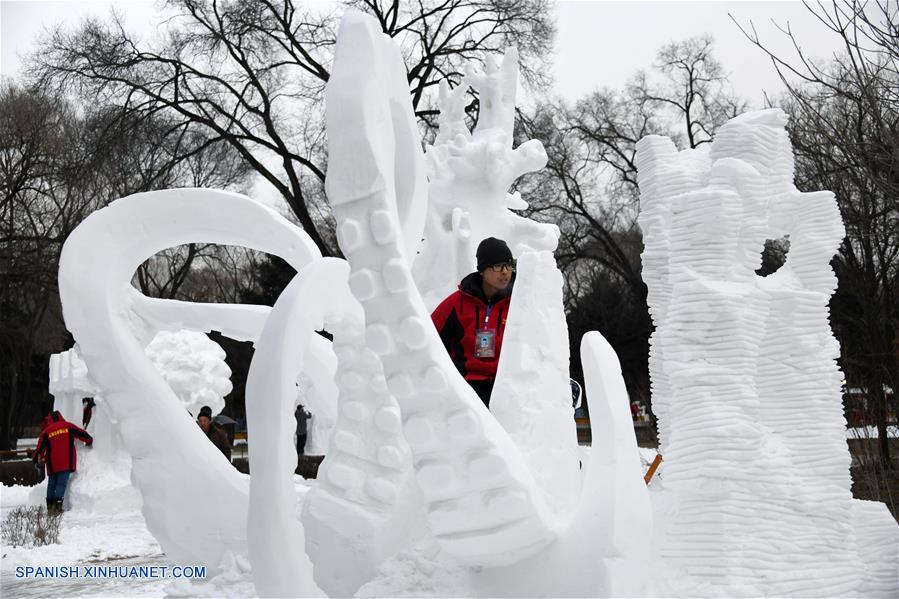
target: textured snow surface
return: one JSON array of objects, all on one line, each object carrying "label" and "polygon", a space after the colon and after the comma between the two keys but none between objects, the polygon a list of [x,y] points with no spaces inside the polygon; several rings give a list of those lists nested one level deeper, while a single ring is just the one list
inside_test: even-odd
[{"label": "textured snow surface", "polygon": [[225,362],[225,353],[221,347],[204,334],[187,330],[180,331],[159,331],[144,351],[151,361],[191,415],[196,417],[203,405],[210,406],[213,415],[220,413],[225,405],[224,397],[233,390],[230,380],[231,371]]},{"label": "textured snow surface", "polygon": [[[461,278],[476,269],[475,249],[481,240],[490,236],[506,240],[516,258],[526,250],[555,250],[560,232],[556,225],[536,222],[514,213],[529,206],[518,192],[511,194],[508,190],[521,175],[544,168],[547,161],[545,150],[539,140],[528,140],[513,149],[512,144],[519,69],[517,49],[511,48],[505,54],[500,65],[492,54],[487,56],[485,73],[470,72],[452,90],[444,79],[439,86],[439,130],[434,144],[427,147],[428,205],[423,238],[412,269],[413,277],[427,309],[432,310],[450,293],[455,290]],[[480,100],[479,121],[471,132],[465,122],[465,108],[470,100],[469,88],[477,90]]]},{"label": "textured snow surface", "polygon": [[[653,501],[657,520],[655,593],[723,596],[808,596],[822,593],[843,595],[890,586],[895,595],[897,579],[870,581],[864,576],[883,576],[878,565],[865,569],[866,533],[853,526],[854,501],[851,496],[840,374],[835,362],[840,350],[829,328],[827,305],[837,282],[829,263],[845,233],[831,192],[801,193],[793,186],[793,161],[784,112],[773,109],[733,118],[717,132],[709,151],[678,151],[669,139],[652,136],[638,142],[637,160],[641,198],[640,224],[644,235],[643,273],[656,330],[651,339],[650,367],[654,409],[659,420],[660,451],[666,460],[664,488]],[[765,241],[787,235],[791,243],[785,266],[764,279],[756,275]],[[870,511],[879,531],[895,540],[892,549],[870,558],[882,564],[896,564],[897,526],[888,513]]]},{"label": "textured snow surface", "polygon": [[83,407],[82,398],[96,396],[99,390],[91,378],[86,365],[81,357],[77,345],[63,353],[51,355],[49,363],[49,391],[54,397],[54,409],[59,410],[65,419],[80,425],[82,421],[82,413]]}]

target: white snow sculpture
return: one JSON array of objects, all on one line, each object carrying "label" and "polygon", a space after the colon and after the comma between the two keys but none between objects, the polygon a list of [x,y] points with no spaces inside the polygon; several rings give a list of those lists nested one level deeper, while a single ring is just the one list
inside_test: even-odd
[{"label": "white snow sculpture", "polygon": [[201,406],[208,405],[214,414],[220,413],[225,406],[224,397],[233,390],[230,380],[231,371],[225,362],[225,352],[220,346],[202,333],[186,330],[179,331],[160,331],[145,349],[145,353],[181,401],[185,409],[194,417],[199,413]]},{"label": "white snow sculpture", "polygon": [[66,420],[80,425],[82,421],[83,397],[94,397],[100,391],[90,377],[86,366],[80,355],[76,346],[64,352],[51,355],[49,361],[49,381],[48,390],[54,397],[54,409],[59,411]]},{"label": "white snow sculpture", "polygon": [[512,297],[503,342],[503,350],[490,405],[490,411],[516,444],[529,463],[549,507],[562,526],[570,521],[580,494],[579,456],[569,379],[569,341],[562,296],[563,278],[550,251],[524,253],[519,260],[515,289]]},{"label": "white snow sculpture", "polygon": [[313,418],[307,421],[307,441],[304,453],[314,455],[327,455],[329,451],[330,441],[337,418],[338,389],[335,378],[338,366],[338,362],[331,342],[318,334],[310,340],[311,346],[304,356],[301,373],[297,380],[297,397],[295,403],[304,405],[312,414]]},{"label": "white snow sculpture", "polygon": [[335,331],[362,330],[362,311],[347,289],[348,268],[345,262],[333,258],[316,261],[302,269],[278,299],[260,337],[247,379],[247,403],[249,454],[251,475],[249,516],[247,522],[249,554],[256,590],[262,596],[305,596],[322,593],[312,580],[312,566],[305,552],[305,534],[296,517],[297,500],[292,475],[297,463],[296,449],[291,441],[294,420],[283,417],[293,411],[293,386],[307,350],[315,339],[321,339],[316,333],[327,321]]},{"label": "white snow sculpture", "polygon": [[90,449],[86,451],[81,444],[75,444],[78,455],[78,471],[71,479],[65,498],[67,508],[113,510],[128,506],[136,507],[140,505],[140,497],[130,483],[131,458],[123,448],[117,424],[112,415],[105,399],[91,378],[86,365],[80,357],[77,343],[72,349],[50,356],[49,367],[49,391],[54,397],[54,409],[59,410],[65,419],[78,425],[82,424],[83,408],[82,397],[92,397],[95,402],[91,420],[86,429],[95,439]]},{"label": "white snow sculpture", "polygon": [[[510,239],[520,264],[491,414],[455,370],[437,336],[410,270],[424,215],[420,157],[399,53],[371,19],[352,12],[344,17],[326,97],[330,151],[327,190],[338,224],[338,240],[349,262],[322,258],[306,235],[275,213],[239,195],[201,189],[131,195],[90,216],[66,241],[59,284],[67,321],[134,457],[133,478],[141,491],[147,523],[171,559],[205,563],[212,571],[228,553],[248,553],[257,592],[263,596],[332,595],[421,594],[420,578],[390,576],[407,561],[452,574],[430,590],[471,596],[812,595],[828,592],[870,596],[896,595],[896,526],[882,505],[851,500],[832,339],[826,325],[826,305],[835,281],[826,266],[842,233],[830,194],[799,194],[792,186],[792,164],[781,113],[769,111],[737,118],[720,131],[710,153],[682,152],[658,137],[639,143],[646,272],[656,329],[650,361],[667,473],[651,499],[643,481],[627,397],[616,354],[598,333],[583,337],[581,350],[595,433],[592,457],[578,476],[566,378],[568,345],[561,304],[561,278],[548,251],[555,245],[556,229],[516,219],[501,200],[516,173],[541,166],[534,149],[511,151],[513,56],[475,83],[481,93],[483,129],[466,138],[459,100],[443,90],[447,114],[431,159],[435,169],[421,261],[452,271],[453,283],[471,267],[471,241],[490,234]],[[142,350],[160,330],[211,330],[258,344],[247,387],[252,479],[238,476],[204,438]],[[299,273],[274,307],[195,305],[144,298],[129,286],[131,275],[146,256],[190,240],[244,245],[284,257]],[[327,457],[297,523],[292,416],[299,380],[333,396],[335,372],[338,410]],[[763,240],[789,233],[792,245],[787,266],[763,281],[754,275]],[[812,422],[808,438],[789,438],[798,414]],[[446,281],[420,279],[426,293],[447,293]],[[333,350],[313,332],[324,325],[335,334]],[[506,232],[471,228],[491,219]],[[501,174],[491,180],[485,163]]]},{"label": "white snow sculpture", "polygon": [[[667,595],[770,596],[855,595],[886,590],[896,596],[897,526],[883,504],[865,504],[864,513],[882,527],[877,539],[866,538],[870,530],[855,527],[858,501],[852,499],[838,368],[834,361],[840,351],[828,325],[828,301],[837,284],[829,263],[843,236],[842,222],[831,192],[799,193],[793,185],[792,152],[782,111],[773,109],[736,117],[719,130],[708,153],[677,150],[669,139],[652,136],[639,141],[637,156],[645,248],[643,262],[655,330],[651,342],[652,403],[659,419],[661,450],[666,462],[665,481],[654,501],[661,534],[657,542],[655,593]],[[790,249],[785,265],[765,279],[756,275],[765,239],[790,235]],[[861,555],[873,559],[866,547],[891,537],[894,542],[865,569]]]},{"label": "white snow sculpture", "polygon": [[[429,177],[427,218],[420,253],[414,260],[413,277],[428,310],[433,310],[441,300],[454,290],[463,277],[474,270],[476,245],[488,235],[504,239],[517,257],[526,249],[553,251],[557,247],[559,232],[557,225],[538,223],[512,212],[529,207],[519,193],[508,194],[510,187],[521,175],[544,168],[547,160],[542,144],[537,140],[530,140],[513,149],[512,145],[518,76],[518,52],[513,48],[506,52],[501,66],[497,66],[494,56],[488,56],[486,74],[468,74],[452,91],[444,79],[439,86],[439,131],[434,145],[429,147],[426,155]],[[479,91],[480,105],[479,122],[471,133],[464,122],[468,87]]]},{"label": "white snow sculpture", "polygon": [[246,553],[246,521],[238,514],[245,514],[248,506],[247,480],[222,459],[221,453],[210,444],[144,353],[144,347],[160,329],[218,330],[239,340],[257,336],[268,310],[250,306],[198,305],[145,298],[129,285],[134,272],[145,259],[166,248],[197,241],[246,246],[280,256],[298,270],[320,254],[306,234],[273,211],[241,195],[213,190],[185,189],[138,194],[124,198],[90,215],[68,238],[61,257],[59,283],[66,324],[78,342],[86,364],[120,426],[122,438],[133,459],[133,478],[143,497],[143,512],[149,529],[172,560],[206,564],[213,572],[227,553]]},{"label": "white snow sculpture", "polygon": [[[326,92],[330,169],[325,185],[338,222],[339,243],[351,266],[350,288],[366,310],[366,343],[381,359],[388,388],[401,405],[404,434],[412,449],[418,483],[423,493],[430,526],[445,550],[459,558],[475,563],[509,564],[543,546],[554,537],[545,522],[530,473],[510,439],[455,370],[430,321],[429,314],[414,287],[400,232],[395,189],[387,175],[394,172],[397,140],[389,131],[392,123],[384,92],[380,90],[376,58],[385,42],[369,18],[349,13],[342,21],[334,67]],[[490,480],[492,489],[482,489],[484,479]],[[361,379],[366,387],[372,381]]]},{"label": "white snow sculpture", "polygon": [[[388,43],[371,18],[349,13],[341,24],[335,62],[326,92],[329,139],[329,171],[326,186],[338,223],[338,240],[350,264],[349,287],[365,311],[365,349],[352,336],[347,350],[335,344],[340,365],[341,415],[332,445],[362,458],[334,464],[328,457],[320,470],[321,486],[311,493],[304,518],[309,552],[316,564],[316,579],[327,592],[345,594],[377,565],[378,537],[414,539],[390,520],[390,505],[405,499],[403,444],[393,440],[393,457],[377,452],[379,462],[399,466],[395,476],[385,481],[370,462],[381,434],[402,432],[409,449],[428,527],[444,552],[459,562],[480,567],[468,580],[478,593],[522,595],[549,594],[561,584],[575,594],[593,594],[609,582],[597,563],[616,551],[607,538],[609,517],[592,495],[581,494],[573,514],[560,514],[570,504],[537,482],[521,451],[457,373],[431,324],[427,309],[412,280],[400,226],[395,189],[390,183],[402,140],[390,132],[389,93],[380,86],[382,46]],[[546,299],[560,304],[546,313],[557,325],[561,311],[561,280],[548,255],[524,254],[521,300],[515,302],[523,320],[540,318],[539,292],[528,293],[529,286],[556,285]],[[622,485],[645,498],[628,503],[646,508],[641,521],[648,521],[648,503],[638,464],[620,453],[606,464],[588,465],[586,489],[614,487],[617,473],[627,479],[626,466],[637,464],[628,475],[641,484]],[[335,528],[346,542],[331,547],[325,567],[339,560],[354,579],[353,585],[319,573],[323,533],[314,533],[309,516],[316,515],[317,493],[322,488],[330,497],[316,516],[322,529]],[[569,438],[542,440],[561,449],[555,459],[573,459],[559,474],[564,487],[576,490],[573,421],[560,427],[551,412],[547,434],[569,434]],[[504,356],[541,355],[533,339],[522,330],[504,344]],[[565,328],[544,340],[561,363],[567,355]],[[625,397],[613,396],[609,410],[622,410],[619,418],[634,439]],[[603,361],[601,377],[621,379],[616,363]],[[624,550],[617,555],[645,562],[647,556]],[[554,391],[562,377],[550,376],[546,388]],[[568,403],[567,380],[557,403]],[[557,375],[568,369],[555,362],[549,370]],[[510,406],[525,404],[521,398],[508,398]],[[347,525],[343,511],[359,517]],[[545,576],[545,563],[559,576]],[[388,483],[377,488],[372,479]],[[390,406],[394,396],[400,410]]]}]

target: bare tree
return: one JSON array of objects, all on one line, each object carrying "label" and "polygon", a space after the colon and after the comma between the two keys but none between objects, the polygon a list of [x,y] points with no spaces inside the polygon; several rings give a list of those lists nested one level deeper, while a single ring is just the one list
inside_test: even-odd
[{"label": "bare tree", "polygon": [[714,57],[711,38],[701,37],[665,45],[659,50],[652,70],[637,72],[622,90],[601,89],[570,106],[559,103],[538,107],[533,116],[523,115],[519,122],[523,134],[543,140],[549,159],[547,168],[521,182],[532,200],[531,213],[560,225],[562,233],[557,259],[566,276],[569,325],[572,338],[572,354],[575,371],[578,364],[577,343],[584,332],[596,328],[609,339],[621,359],[625,378],[631,396],[649,403],[648,340],[653,328],[646,302],[647,291],[641,276],[642,237],[636,222],[639,211],[639,193],[636,176],[636,143],[647,134],[670,135],[682,149],[695,148],[709,141],[714,129],[746,109],[746,105],[730,92],[725,73]]},{"label": "bare tree", "polygon": [[680,142],[681,147],[695,148],[710,141],[715,128],[746,110],[746,104],[730,92],[725,71],[713,54],[714,41],[710,35],[704,35],[665,45],[658,52],[655,68],[661,76],[661,82],[647,81],[644,73],[639,74],[636,79],[637,88],[643,92],[643,98],[652,109],[668,108],[670,114],[682,123],[675,123],[675,136]]},{"label": "bare tree", "polygon": [[[67,106],[53,98],[4,84],[0,89],[0,218],[3,224],[0,232],[0,311],[0,448],[11,449],[21,432],[27,405],[33,396],[33,356],[47,346],[44,338],[53,308],[59,304],[55,294],[58,255],[70,223],[79,221],[89,208],[85,203],[68,201],[81,158],[78,151],[77,121]],[[38,396],[47,396],[44,389]]]},{"label": "bare tree", "polygon": [[[193,133],[171,128],[160,118],[134,122],[122,117],[120,111],[103,108],[79,111],[56,96],[8,83],[0,88],[0,270],[0,364],[0,446],[11,447],[36,400],[46,399],[47,355],[65,349],[66,339],[57,287],[58,260],[67,235],[90,213],[120,196],[164,187],[215,184],[234,188],[246,180],[248,170],[227,144],[208,144]],[[140,268],[136,277],[145,293],[159,297],[185,297],[181,290],[192,287],[193,298],[208,301],[236,297],[226,280],[245,286],[246,267],[256,258],[224,247],[201,244],[194,247],[175,248],[155,256]],[[220,285],[199,285],[189,274],[200,270],[215,266],[215,277],[203,272],[204,280],[220,281]]]},{"label": "bare tree", "polygon": [[797,185],[804,190],[829,189],[836,193],[847,235],[833,264],[840,283],[831,305],[831,320],[842,349],[841,364],[849,385],[867,390],[878,431],[881,463],[888,468],[891,464],[887,423],[896,406],[889,406],[888,387],[895,392],[899,383],[897,332],[899,328],[899,5],[893,0],[874,3],[855,1],[805,5],[827,31],[841,41],[841,50],[829,61],[817,61],[806,55],[788,25],[780,29],[793,42],[793,56],[778,56],[768,48],[751,24],[743,30],[748,39],[768,55],[787,88],[789,96],[781,103],[792,117],[791,133],[797,158]]},{"label": "bare tree", "polygon": [[[36,55],[30,73],[39,84],[80,93],[117,106],[138,118],[161,114],[175,126],[199,132],[209,144],[224,142],[234,148],[248,165],[278,191],[300,223],[326,256],[338,254],[332,235],[328,234],[330,215],[321,190],[326,168],[322,104],[335,38],[335,17],[300,6],[292,0],[171,0],[165,4],[172,16],[166,40],[154,48],[140,43],[127,32],[118,18],[107,24],[90,20],[74,31],[57,30]],[[369,0],[349,3],[376,16],[385,32],[400,41],[407,61],[413,106],[423,119],[434,113],[427,94],[443,78],[459,77],[462,63],[487,53],[499,53],[505,44],[518,44],[529,80],[539,80],[536,64],[546,56],[554,32],[547,0],[452,0],[406,3]]]}]

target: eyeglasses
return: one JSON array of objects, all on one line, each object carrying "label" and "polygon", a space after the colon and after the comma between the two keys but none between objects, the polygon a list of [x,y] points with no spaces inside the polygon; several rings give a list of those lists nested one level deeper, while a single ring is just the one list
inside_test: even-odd
[{"label": "eyeglasses", "polygon": [[489,267],[492,271],[498,273],[507,270],[514,273],[516,270],[516,266],[514,262],[506,262],[504,263],[496,264]]}]

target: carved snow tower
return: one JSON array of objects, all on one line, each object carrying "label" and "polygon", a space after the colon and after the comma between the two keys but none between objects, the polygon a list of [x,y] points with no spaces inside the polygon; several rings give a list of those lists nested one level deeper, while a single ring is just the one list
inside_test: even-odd
[{"label": "carved snow tower", "polygon": [[[839,349],[828,324],[828,302],[837,282],[829,264],[845,233],[832,192],[801,193],[793,186],[793,159],[783,111],[772,109],[736,117],[719,130],[708,153],[692,150],[678,152],[670,139],[654,136],[639,141],[637,154],[644,240],[643,267],[651,313],[657,328],[651,339],[650,369],[653,387],[653,407],[659,419],[660,450],[666,460],[665,480],[653,500],[662,535],[656,540],[657,590],[664,593],[739,596],[788,596],[870,594],[895,574],[896,545],[870,562],[866,545],[880,545],[897,531],[884,505],[852,500],[841,396],[841,375],[835,362]],[[764,278],[757,275],[765,240],[789,236],[790,247],[786,262],[776,273]],[[878,539],[857,539],[855,512],[880,521]]]}]

